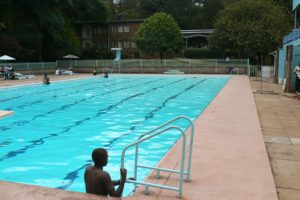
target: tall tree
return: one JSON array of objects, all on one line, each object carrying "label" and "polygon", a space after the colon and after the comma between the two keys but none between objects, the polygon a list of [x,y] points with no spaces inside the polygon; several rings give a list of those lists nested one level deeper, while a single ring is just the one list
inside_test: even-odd
[{"label": "tall tree", "polygon": [[196,22],[198,26],[197,28],[213,28],[213,25],[215,21],[217,15],[224,7],[224,2],[221,1],[223,0],[202,0],[201,7],[201,8],[199,11],[200,18],[198,22],[194,20],[194,24]]},{"label": "tall tree", "polygon": [[276,5],[277,4],[281,6],[288,11],[290,11],[292,8],[292,1],[294,0],[275,0],[273,1]]},{"label": "tall tree", "polygon": [[[70,0],[66,1],[56,0],[25,0],[1,0],[0,5],[6,8],[3,13],[0,14],[0,21],[2,21],[5,29],[0,32],[1,36],[10,37],[12,40],[0,40],[0,49],[4,42],[10,41],[11,45],[15,44],[20,46],[15,55],[20,59],[33,60],[51,60],[56,59],[66,53],[79,53],[80,47],[80,43],[79,38],[76,33],[76,25],[80,23],[101,22],[106,22],[106,10],[101,0]],[[3,50],[7,51],[7,47]]]},{"label": "tall tree", "polygon": [[176,21],[181,28],[187,28],[187,24],[189,24],[189,18],[191,15],[194,4],[193,0],[140,0],[139,7],[140,16],[143,18],[146,18],[153,14],[157,12],[164,12],[170,14]]},{"label": "tall tree", "polygon": [[183,46],[183,37],[179,27],[176,22],[171,15],[163,13],[156,13],[145,20],[136,34],[136,44],[139,49],[143,52],[148,53],[159,53],[161,61],[163,58],[165,53],[169,52],[170,53],[177,52],[181,50]]},{"label": "tall tree", "polygon": [[228,50],[238,50],[241,57],[251,57],[257,55],[265,55],[276,49],[281,42],[284,35],[290,30],[291,26],[288,16],[280,6],[276,5],[270,0],[241,0],[226,7],[220,14],[215,24],[215,32],[210,36],[209,41],[211,46],[224,51]]},{"label": "tall tree", "polygon": [[140,18],[140,14],[139,9],[140,0],[117,0],[119,1],[115,1],[115,15],[113,19],[114,20],[131,19],[136,19]]}]

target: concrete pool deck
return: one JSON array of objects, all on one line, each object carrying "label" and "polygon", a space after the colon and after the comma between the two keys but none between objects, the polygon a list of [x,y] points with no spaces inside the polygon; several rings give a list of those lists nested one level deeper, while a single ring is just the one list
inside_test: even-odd
[{"label": "concrete pool deck", "polygon": [[[249,79],[247,76],[233,76],[214,100],[195,122],[197,132],[194,139],[194,149],[192,163],[192,173],[191,177],[192,181],[188,183],[184,183],[183,194],[183,199],[223,200],[274,200],[278,199],[270,165],[266,149],[256,108],[256,106]],[[109,199],[97,196],[27,185],[4,182],[0,182],[0,193],[1,199],[45,199]],[[178,195],[177,192],[150,188],[150,195],[146,196],[142,194],[143,190],[143,186],[141,186],[134,195],[123,199],[176,199]],[[181,142],[179,141],[160,164],[163,167],[177,168],[179,164],[178,156],[180,151]],[[161,182],[174,186],[178,176],[173,174],[162,174],[164,178],[156,180],[149,176],[149,181],[154,181]]]}]

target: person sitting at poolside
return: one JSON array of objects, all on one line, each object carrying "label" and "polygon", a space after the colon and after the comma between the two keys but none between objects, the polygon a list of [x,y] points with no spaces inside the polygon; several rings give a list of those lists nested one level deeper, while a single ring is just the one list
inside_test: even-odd
[{"label": "person sitting at poolside", "polygon": [[58,75],[62,75],[62,71],[61,68],[57,67],[55,73],[56,77]]},{"label": "person sitting at poolside", "polygon": [[48,74],[44,74],[43,81],[44,84],[50,84],[50,80],[48,76],[46,75]]},{"label": "person sitting at poolside", "polygon": [[8,79],[13,80],[15,79],[15,73],[14,69],[10,63],[9,66],[7,70],[8,75]]},{"label": "person sitting at poolside", "polygon": [[[111,180],[109,173],[103,170],[103,167],[107,165],[108,161],[108,155],[106,150],[102,148],[96,148],[92,153],[92,158],[94,162],[94,166],[88,166],[85,171],[84,177],[86,189],[87,194],[88,193],[107,196],[108,195],[112,196],[113,197],[121,197],[124,187],[126,181],[127,171],[125,168],[121,168],[120,171],[121,180],[115,181]],[[116,191],[114,187],[115,186],[119,184],[119,186]]]}]

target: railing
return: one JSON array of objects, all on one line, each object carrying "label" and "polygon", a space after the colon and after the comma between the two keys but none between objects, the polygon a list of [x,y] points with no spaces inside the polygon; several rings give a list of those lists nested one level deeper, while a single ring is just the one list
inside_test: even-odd
[{"label": "railing", "polygon": [[[156,59],[124,59],[120,61],[121,68],[120,69],[121,73],[162,73],[173,69],[177,69],[187,74],[229,74],[231,68],[240,68],[239,72],[242,74],[249,74],[249,59],[232,59],[228,62],[224,59],[189,59],[179,58],[177,59],[166,59],[162,60]],[[113,69],[113,60],[58,60],[55,62],[25,63],[20,63],[12,62],[12,65],[16,71],[29,71],[32,73],[42,71],[54,72],[56,67],[68,68],[72,68],[79,72],[88,72],[92,73],[93,69],[97,67],[97,71],[105,71],[102,69],[108,68]]]},{"label": "railing", "polygon": [[[139,137],[137,141],[125,147],[122,153],[121,160],[121,167],[124,168],[125,152],[131,147],[135,146],[136,148],[135,152],[134,175],[135,180],[127,180],[127,182],[133,183],[139,185],[145,185],[145,194],[149,193],[149,187],[156,187],[165,189],[178,191],[180,197],[182,197],[182,187],[185,173],[186,175],[186,181],[190,181],[191,162],[192,156],[193,143],[194,135],[194,126],[192,121],[188,118],[184,116],[179,116],[161,125],[154,129],[143,134]],[[139,144],[156,136],[172,129],[176,129],[182,134],[183,138],[182,152],[181,159],[181,166],[180,170],[176,170],[164,168],[154,167],[142,165],[138,165]],[[137,174],[138,168],[143,168],[155,170],[157,171],[157,178],[161,177],[160,176],[160,172],[162,171],[180,174],[180,181],[178,187],[174,187],[157,184],[140,181],[137,181],[138,176]],[[190,123],[191,127],[190,145],[189,149],[187,170],[185,172],[185,166],[184,168],[185,162],[186,140],[186,136],[184,131],[180,127],[176,126],[171,126],[165,127],[168,125],[180,119],[185,119]]]},{"label": "railing", "polygon": [[57,62],[44,62],[24,63],[18,63],[15,62],[11,63],[13,68],[17,71],[24,71],[31,70],[29,71],[36,70],[44,70],[51,69],[55,70],[57,67]]},{"label": "railing", "polygon": [[238,75],[239,71],[239,68],[234,68],[230,71],[230,75],[231,75],[236,72]]}]

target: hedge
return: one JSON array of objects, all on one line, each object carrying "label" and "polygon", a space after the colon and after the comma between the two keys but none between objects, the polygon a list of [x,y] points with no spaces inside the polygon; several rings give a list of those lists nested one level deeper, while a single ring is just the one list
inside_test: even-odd
[{"label": "hedge", "polygon": [[190,59],[197,58],[223,58],[222,53],[215,50],[210,49],[196,48],[189,48],[184,51],[184,56],[187,58],[192,58]]}]

